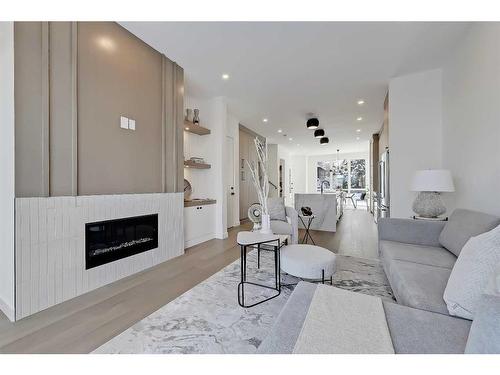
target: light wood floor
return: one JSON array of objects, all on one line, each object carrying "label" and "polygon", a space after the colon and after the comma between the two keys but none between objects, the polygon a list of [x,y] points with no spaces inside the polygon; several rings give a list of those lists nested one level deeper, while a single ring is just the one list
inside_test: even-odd
[{"label": "light wood floor", "polygon": [[[12,324],[0,311],[0,353],[88,353],[188,290],[237,259],[240,255],[235,241],[238,231],[251,228],[248,223],[229,230],[229,237],[224,240],[211,240],[186,250],[184,255],[142,272],[63,303]],[[377,235],[372,216],[364,210],[346,210],[335,233],[313,231],[312,235],[317,244],[340,254],[368,258],[377,258]]]}]

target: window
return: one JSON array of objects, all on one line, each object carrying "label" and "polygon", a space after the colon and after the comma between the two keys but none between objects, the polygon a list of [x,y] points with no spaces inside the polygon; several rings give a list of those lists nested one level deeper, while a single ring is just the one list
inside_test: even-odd
[{"label": "window", "polygon": [[321,186],[323,183],[323,191],[330,192],[340,189],[347,191],[356,190],[364,190],[366,187],[366,159],[353,159],[351,160],[339,160],[338,162],[320,161],[317,164],[317,191],[321,192]]},{"label": "window", "polygon": [[364,159],[354,159],[350,161],[350,182],[351,186],[350,189],[366,189],[366,167]]}]

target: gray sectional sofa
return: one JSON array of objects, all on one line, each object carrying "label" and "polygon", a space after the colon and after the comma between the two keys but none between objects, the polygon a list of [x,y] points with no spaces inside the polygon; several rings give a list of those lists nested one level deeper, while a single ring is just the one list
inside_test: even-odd
[{"label": "gray sectional sofa", "polygon": [[[383,307],[395,353],[402,354],[449,354],[464,353],[471,324],[470,321],[427,311],[407,307],[390,302],[383,301]],[[258,348],[258,354],[292,354],[307,316],[308,310],[318,285],[301,281],[295,289],[282,310],[269,334]],[[370,311],[366,311],[366,319],[371,319]]]},{"label": "gray sectional sofa", "polygon": [[457,209],[452,214],[447,222],[441,222],[388,218],[380,220],[378,225],[379,239],[379,254],[386,274],[398,303],[410,307],[448,315],[448,310],[443,296],[451,271],[462,248],[470,237],[486,232],[500,225],[500,218],[471,210]]},{"label": "gray sectional sofa", "polygon": [[[485,307],[473,322],[468,320],[450,316],[443,298],[444,290],[454,264],[463,246],[469,238],[490,230],[500,224],[500,218],[474,211],[457,209],[447,222],[437,222],[387,218],[379,220],[379,247],[381,260],[389,281],[396,297],[397,303],[382,301],[387,326],[395,353],[500,353],[500,297],[483,296]],[[284,307],[270,333],[259,347],[258,353],[292,353],[308,315],[318,285],[302,282],[297,286]],[[366,319],[370,319],[370,311],[365,311]]]}]

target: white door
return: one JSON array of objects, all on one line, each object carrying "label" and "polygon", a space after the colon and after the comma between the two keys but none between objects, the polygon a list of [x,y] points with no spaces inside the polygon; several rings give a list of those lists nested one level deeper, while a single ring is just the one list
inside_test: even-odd
[{"label": "white door", "polygon": [[235,199],[235,191],[234,154],[234,139],[229,136],[226,137],[227,149],[227,159],[228,163],[226,173],[226,181],[227,203],[227,227],[229,228],[233,226],[235,221],[234,215]]}]

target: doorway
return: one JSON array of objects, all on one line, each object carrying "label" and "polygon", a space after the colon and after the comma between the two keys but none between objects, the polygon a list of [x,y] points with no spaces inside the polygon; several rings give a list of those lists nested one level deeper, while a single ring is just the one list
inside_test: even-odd
[{"label": "doorway", "polygon": [[284,189],[285,181],[285,175],[284,177],[285,169],[285,161],[284,159],[280,159],[279,166],[279,197],[284,197],[285,193],[285,187]]},{"label": "doorway", "polygon": [[233,227],[235,223],[234,211],[235,205],[235,190],[234,151],[234,140],[231,136],[226,136],[226,149],[228,150],[227,161],[226,184],[227,206],[227,228]]}]

